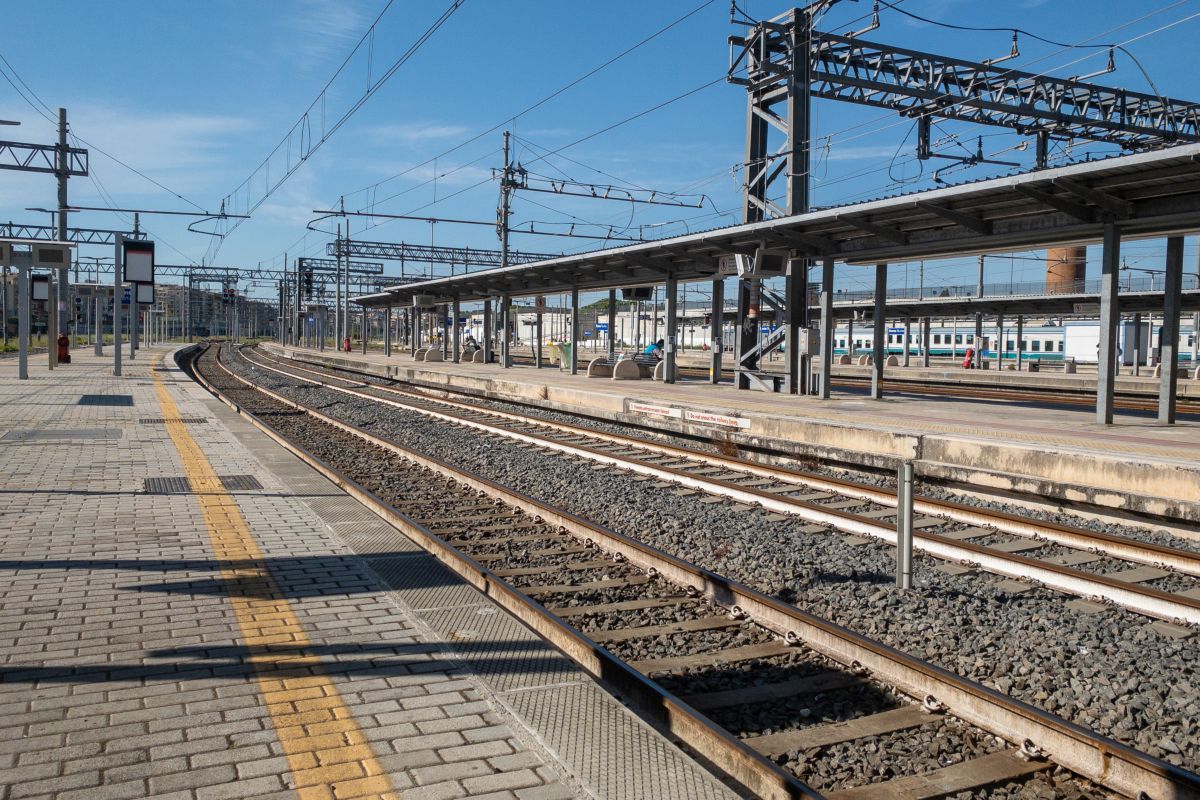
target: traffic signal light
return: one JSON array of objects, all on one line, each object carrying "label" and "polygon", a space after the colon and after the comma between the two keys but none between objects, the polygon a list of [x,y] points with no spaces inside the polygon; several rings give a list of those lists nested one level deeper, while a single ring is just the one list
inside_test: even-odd
[{"label": "traffic signal light", "polygon": [[313,296],[313,270],[304,270],[303,275],[303,284],[304,300],[312,300]]}]

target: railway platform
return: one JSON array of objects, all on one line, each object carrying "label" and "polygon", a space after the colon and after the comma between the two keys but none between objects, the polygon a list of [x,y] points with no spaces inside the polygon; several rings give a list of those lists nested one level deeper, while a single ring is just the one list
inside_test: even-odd
[{"label": "railway platform", "polygon": [[0,363],[0,798],[219,800],[223,798],[480,798],[516,800],[670,797],[723,798],[735,796],[655,729],[639,719],[557,651],[271,439],[191,381],[165,348],[148,348],[115,379],[109,361],[76,350],[73,364],[54,370],[32,365],[29,381],[16,381],[16,362]]},{"label": "railway platform", "polygon": [[1094,504],[1117,512],[1200,519],[1200,423],[1188,420],[1162,427],[1146,416],[1119,412],[1115,426],[1098,426],[1090,408],[1064,408],[895,393],[880,401],[845,392],[831,400],[736,390],[730,385],[684,380],[670,385],[649,380],[625,381],[585,377],[587,357],[581,357],[580,374],[573,376],[555,367],[516,366],[506,370],[495,364],[416,362],[406,353],[349,353],[264,344],[273,353],[326,364],[346,366],[396,378],[433,391],[449,390],[499,400],[525,403],[664,430],[721,438],[743,446],[874,467],[893,468],[900,460],[913,460],[918,474],[961,486],[1038,495],[1053,502]]}]

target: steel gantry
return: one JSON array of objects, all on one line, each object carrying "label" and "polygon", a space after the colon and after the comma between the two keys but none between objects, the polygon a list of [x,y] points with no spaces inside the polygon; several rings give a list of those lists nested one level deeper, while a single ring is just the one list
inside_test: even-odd
[{"label": "steel gantry", "polygon": [[[489,267],[501,267],[501,250],[464,247],[417,245],[403,242],[393,243],[362,241],[342,238],[339,242],[330,242],[326,248],[327,255],[349,257],[354,256],[421,263]],[[557,254],[546,254],[510,251],[508,257],[508,264],[524,264],[557,257]]]},{"label": "steel gantry", "polygon": [[88,176],[88,150],[83,148],[67,147],[63,148],[67,159],[65,170],[59,167],[59,158],[60,146],[6,141],[0,141],[0,169],[55,174],[64,173],[71,176]]},{"label": "steel gantry", "polygon": [[[106,229],[68,227],[66,241],[81,244],[114,244],[116,234],[128,239],[144,240],[147,235],[143,232],[129,232]],[[5,237],[46,241],[59,241],[56,226],[22,224],[9,222],[0,224],[0,229]]]},{"label": "steel gantry", "polygon": [[[1052,141],[1078,139],[1110,143],[1133,152],[1174,144],[1200,142],[1200,104],[1005,68],[993,62],[975,62],[865,41],[859,36],[879,26],[877,20],[864,31],[840,35],[814,30],[814,20],[838,0],[821,0],[768,20],[731,19],[747,28],[745,34],[730,37],[731,57],[728,81],[746,88],[748,98],[743,209],[745,223],[785,217],[808,212],[811,143],[811,97],[888,109],[917,121],[918,158],[932,158],[929,135],[931,121],[941,119],[1003,127],[1036,138],[1035,166],[1045,169]],[[773,253],[765,240],[742,251],[757,266],[772,258],[789,260],[784,297],[762,293],[761,278],[739,279],[735,351],[738,388],[773,388],[757,370],[758,360],[770,350],[797,340],[799,328],[808,324],[803,301],[810,257],[829,249],[821,240],[801,235],[775,240]],[[1116,216],[1128,211],[1067,180],[1055,185],[1069,195],[1066,199],[1041,191],[1036,198],[1055,210],[1078,213],[1099,204]],[[787,321],[784,329],[759,342],[756,314],[764,298]],[[788,345],[788,390],[799,391],[809,370],[800,368],[798,348]],[[929,209],[947,221],[981,231],[988,223],[948,208]],[[857,226],[864,235],[898,240],[903,234],[861,220]],[[833,279],[832,263],[826,258],[821,290],[828,291]],[[720,372],[720,348],[714,347],[714,379]],[[886,285],[886,263],[877,265]],[[828,381],[823,379],[821,393],[828,393]],[[982,163],[980,159],[962,158],[966,163]],[[714,283],[714,298],[722,292]]]}]

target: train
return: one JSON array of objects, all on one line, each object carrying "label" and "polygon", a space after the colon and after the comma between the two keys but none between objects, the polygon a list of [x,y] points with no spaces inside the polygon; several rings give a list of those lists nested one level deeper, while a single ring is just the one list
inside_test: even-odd
[{"label": "train", "polygon": [[[1099,322],[1084,320],[1054,324],[1024,325],[1022,358],[1027,361],[1096,363],[1099,346]],[[1123,365],[1155,363],[1158,359],[1161,325],[1141,321],[1139,331],[1133,321],[1122,321],[1118,329],[1118,349]],[[931,357],[960,357],[970,348],[976,347],[973,322],[966,321],[956,326],[944,324],[931,325],[929,349]],[[994,324],[984,324],[982,339],[983,358],[996,359],[1002,343],[1001,360],[1016,360],[1018,353],[1016,324],[1006,325],[1001,333]],[[867,323],[853,326],[853,344],[847,340],[850,333],[847,324],[840,325],[835,334],[834,355],[858,355],[872,352],[872,327]],[[1185,324],[1181,330],[1177,345],[1178,361],[1185,363],[1192,361],[1197,332]],[[888,326],[886,353],[902,355],[904,351],[904,327]],[[910,330],[910,354],[914,356],[924,354],[920,325],[914,324]]]}]

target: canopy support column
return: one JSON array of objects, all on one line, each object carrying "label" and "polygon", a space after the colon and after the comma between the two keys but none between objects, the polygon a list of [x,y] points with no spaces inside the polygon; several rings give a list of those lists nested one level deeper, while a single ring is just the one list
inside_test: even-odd
[{"label": "canopy support column", "polygon": [[832,368],[836,327],[833,311],[833,288],[835,260],[828,255],[823,262],[820,301],[821,325],[820,348],[820,398],[829,399],[831,395]]},{"label": "canopy support column", "polygon": [[1164,303],[1164,316],[1160,337],[1160,379],[1158,409],[1158,423],[1165,425],[1175,424],[1177,405],[1177,355],[1180,323],[1183,259],[1183,238],[1178,236],[1168,238],[1165,268]]},{"label": "canopy support column", "polygon": [[1097,423],[1109,426],[1113,423],[1117,340],[1120,310],[1118,293],[1120,269],[1120,233],[1115,224],[1111,222],[1104,224],[1100,295],[1099,334],[1096,411]]},{"label": "canopy support column", "polygon": [[873,342],[871,394],[872,399],[882,399],[883,369],[886,358],[886,319],[887,263],[880,263],[876,265],[875,283],[875,304],[873,322]]}]

